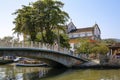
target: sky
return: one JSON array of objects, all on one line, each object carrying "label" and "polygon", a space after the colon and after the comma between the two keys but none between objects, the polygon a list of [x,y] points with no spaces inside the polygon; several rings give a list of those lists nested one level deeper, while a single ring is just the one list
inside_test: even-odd
[{"label": "sky", "polygon": [[[69,15],[72,21],[77,28],[91,27],[96,23],[97,23],[101,31],[101,37],[102,39],[109,38],[116,38],[120,39],[120,0],[59,0],[62,1],[64,4],[63,10],[67,12]],[[13,23],[14,20],[16,16],[11,14],[17,10],[17,9],[21,8],[21,5],[28,5],[30,1],[31,2],[34,2],[38,0],[1,0],[0,3],[0,34],[0,38],[3,38],[5,36],[14,36],[12,29],[16,26]]]}]

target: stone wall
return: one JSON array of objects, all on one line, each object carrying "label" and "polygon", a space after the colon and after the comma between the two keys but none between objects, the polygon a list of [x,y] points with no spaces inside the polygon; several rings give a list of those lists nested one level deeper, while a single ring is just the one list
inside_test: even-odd
[{"label": "stone wall", "polygon": [[116,55],[112,55],[109,57],[109,61],[108,64],[113,65],[120,66],[120,57],[119,59]]}]

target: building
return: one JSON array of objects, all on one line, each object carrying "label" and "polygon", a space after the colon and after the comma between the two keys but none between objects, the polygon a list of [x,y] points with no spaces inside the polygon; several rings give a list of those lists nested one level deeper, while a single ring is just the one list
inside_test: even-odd
[{"label": "building", "polygon": [[109,45],[108,46],[110,50],[107,55],[108,57],[108,62],[107,63],[113,66],[120,66],[120,43],[118,43],[120,42]]},{"label": "building", "polygon": [[67,26],[67,32],[70,39],[69,44],[70,42],[71,50],[74,51],[75,44],[79,43],[78,42],[78,39],[81,38],[89,38],[91,40],[100,40],[101,38],[101,32],[99,27],[98,24],[95,23],[93,26],[84,28],[76,28],[76,26],[72,23],[74,22],[70,22]]},{"label": "building", "polygon": [[111,55],[115,55],[120,57],[120,43],[115,43],[109,46],[110,52]]}]

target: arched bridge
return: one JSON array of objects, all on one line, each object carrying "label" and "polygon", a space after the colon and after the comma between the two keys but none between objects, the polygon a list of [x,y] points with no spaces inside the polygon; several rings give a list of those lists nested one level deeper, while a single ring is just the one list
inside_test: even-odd
[{"label": "arched bridge", "polygon": [[57,49],[56,49],[57,47],[52,45],[52,46],[46,44],[42,44],[42,45],[39,43],[35,43],[38,45],[33,45],[33,43],[29,44],[29,47],[27,44],[27,46],[24,44],[23,43],[20,47],[20,43],[19,45],[16,45],[12,43],[13,44],[5,45],[7,44],[3,45],[0,45],[0,56],[7,55],[13,55],[18,56],[31,58],[36,59],[38,59],[47,63],[54,67],[58,67],[62,66],[67,67],[71,67],[77,64],[79,64],[87,61],[89,61],[85,59],[80,57],[75,56],[70,54],[68,50],[64,48],[62,50],[61,48]]}]

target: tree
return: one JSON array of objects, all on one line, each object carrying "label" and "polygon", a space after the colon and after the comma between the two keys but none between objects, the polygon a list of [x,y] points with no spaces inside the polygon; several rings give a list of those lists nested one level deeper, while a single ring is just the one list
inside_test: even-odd
[{"label": "tree", "polygon": [[101,41],[107,44],[105,45],[112,45],[118,42],[113,39],[104,39]]},{"label": "tree", "polygon": [[[62,2],[53,0],[39,0],[27,6],[23,6],[22,9],[18,9],[14,14],[18,15],[17,16],[15,19],[14,24],[15,24],[15,28],[13,29],[15,33],[20,34],[22,33],[26,35],[29,35],[31,40],[33,41],[38,40],[36,37],[39,33],[41,36],[41,40],[39,41],[51,44],[53,44],[58,38],[54,36],[58,36],[59,35],[55,35],[54,30],[55,29],[59,29],[57,30],[61,29],[66,22],[69,18],[69,16],[66,12],[62,10],[62,8],[64,4]],[[48,36],[49,35],[51,36]]]},{"label": "tree", "polygon": [[103,41],[98,41],[92,42],[88,39],[80,39],[80,44],[76,49],[77,53],[81,54],[82,53],[88,54],[89,53],[93,53],[94,54],[94,58],[98,58],[100,61],[101,66],[103,64],[105,64],[103,63],[108,61],[108,57],[106,55],[109,50],[109,49],[106,44],[107,43],[101,42]]},{"label": "tree", "polygon": [[61,8],[62,8],[64,4],[63,3],[59,1],[47,0],[38,0],[37,2],[33,3],[33,7],[36,8],[36,9],[38,12],[40,16],[37,16],[37,21],[38,19],[37,25],[39,26],[41,34],[42,37],[41,37],[44,42],[52,44],[55,42],[53,41],[57,39],[52,38],[52,39],[48,36],[51,32],[52,35],[54,35],[53,33],[53,29],[59,29],[64,26],[61,25],[65,24],[65,23],[68,19],[69,18],[68,14],[64,11],[61,10]]},{"label": "tree", "polygon": [[2,39],[0,40],[3,42],[11,42],[13,39],[14,38],[10,36],[6,36]]},{"label": "tree", "polygon": [[109,51],[109,48],[103,43],[100,42],[98,43],[92,48],[92,52],[95,53],[99,53],[104,55],[105,54]]},{"label": "tree", "polygon": [[70,48],[70,44],[68,43],[69,41],[69,39],[67,35],[65,34],[61,34],[60,37],[60,46],[63,47]]},{"label": "tree", "polygon": [[105,63],[106,62],[108,62],[108,58],[106,54],[109,52],[109,48],[104,44],[106,43],[101,43],[101,42],[98,44],[93,48],[92,47],[92,52],[96,54],[99,54],[99,57],[98,58],[100,59],[100,63],[101,65]]},{"label": "tree", "polygon": [[86,54],[91,53],[92,53],[104,55],[109,51],[109,49],[106,44],[101,41],[98,41],[92,42],[88,39],[84,38],[86,39],[80,39],[80,45],[76,48],[76,52],[79,53],[86,53],[84,54],[88,53]]},{"label": "tree", "polygon": [[76,46],[76,52],[79,53],[87,53],[87,54],[91,53],[91,49],[94,47],[95,43],[90,41],[90,39],[86,38],[81,38],[80,37],[79,42]]},{"label": "tree", "polygon": [[30,35],[31,40],[34,41],[35,41],[36,36],[37,32],[35,26],[36,28],[35,24],[35,20],[33,20],[33,16],[31,15],[34,15],[33,10],[34,9],[30,6],[23,6],[25,5],[21,6],[24,7],[22,9],[18,9],[14,14],[17,14],[17,17],[16,17],[14,22],[13,23],[15,24],[15,28],[13,28],[15,34],[16,32],[18,35],[22,33],[25,35]]}]

